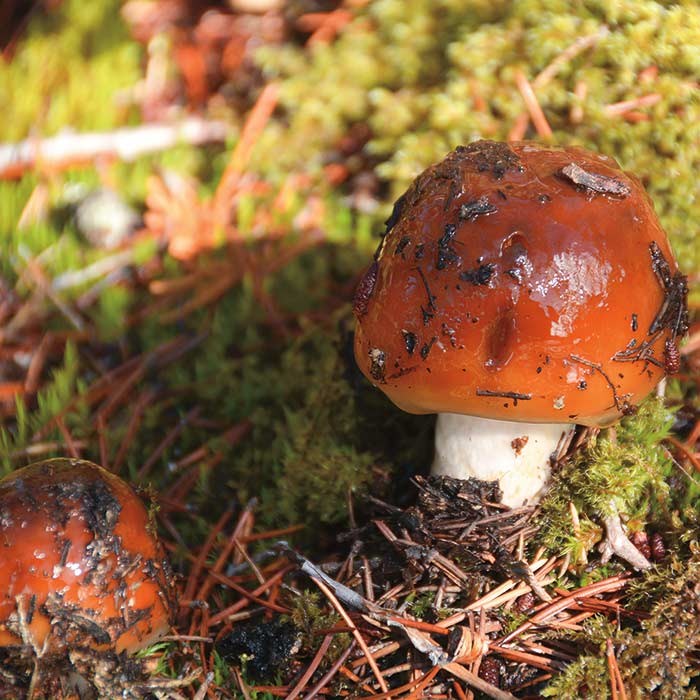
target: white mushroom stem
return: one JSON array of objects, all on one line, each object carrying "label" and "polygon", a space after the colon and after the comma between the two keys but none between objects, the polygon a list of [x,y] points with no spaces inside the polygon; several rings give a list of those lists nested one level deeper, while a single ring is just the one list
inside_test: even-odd
[{"label": "white mushroom stem", "polygon": [[435,438],[435,455],[431,471],[432,475],[443,475],[461,479],[474,478],[487,481],[498,480],[503,494],[502,502],[512,507],[537,503],[541,498],[548,484],[551,471],[551,455],[557,452],[558,447],[572,432],[574,425],[562,423],[526,423],[495,420],[442,412],[438,416]]}]

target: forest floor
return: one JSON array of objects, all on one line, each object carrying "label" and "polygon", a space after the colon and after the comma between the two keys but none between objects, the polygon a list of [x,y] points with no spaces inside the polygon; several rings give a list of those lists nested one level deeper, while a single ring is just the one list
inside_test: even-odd
[{"label": "forest floor", "polygon": [[[0,475],[41,459],[64,456],[92,459],[155,498],[159,533],[178,577],[179,610],[172,634],[132,658],[94,658],[86,697],[238,698],[700,698],[700,216],[695,177],[700,163],[700,64],[688,47],[700,46],[700,10],[692,5],[669,9],[655,2],[602,3],[563,11],[552,2],[482,3],[374,0],[129,0],[7,2],[0,9],[0,104],[4,110],[0,149]],[[508,509],[494,485],[429,478],[434,417],[403,414],[365,380],[353,362],[351,299],[396,198],[422,169],[457,145],[482,137],[580,144],[613,155],[647,187],[689,282],[690,332],[680,350],[678,372],[632,416],[606,431],[580,430],[557,462],[555,482],[541,506]],[[644,573],[602,552],[611,497],[630,540],[654,565]],[[23,697],[29,687],[33,664],[0,648],[0,698]]]}]

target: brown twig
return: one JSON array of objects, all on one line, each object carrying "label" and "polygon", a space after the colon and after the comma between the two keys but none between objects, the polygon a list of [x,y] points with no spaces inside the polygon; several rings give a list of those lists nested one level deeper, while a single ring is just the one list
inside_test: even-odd
[{"label": "brown twig", "polygon": [[[18,458],[29,457],[34,458],[42,455],[54,453],[66,449],[66,443],[57,441],[50,441],[48,442],[35,443],[9,453],[8,457],[13,460]],[[79,451],[87,447],[89,442],[82,440],[73,440],[74,447]]]},{"label": "brown twig", "polygon": [[[288,607],[282,606],[253,594],[238,584],[230,577],[224,575],[218,572],[210,572],[209,577],[214,581],[230,588],[238,593],[245,598],[251,603],[254,603],[270,611],[288,615],[292,612]],[[267,585],[268,581],[264,581],[262,585],[269,589]],[[210,627],[213,625],[210,623]]]},{"label": "brown twig", "polygon": [[700,456],[692,451],[688,446],[673,436],[669,435],[663,440],[682,453],[684,457],[688,460],[696,471],[700,474]]},{"label": "brown twig", "polygon": [[353,639],[347,648],[322,677],[308,692],[306,697],[310,699],[315,697],[319,694],[320,690],[326,686],[334,677],[350,655],[354,650],[356,646],[356,640]]},{"label": "brown twig", "polygon": [[62,417],[57,417],[55,421],[56,425],[61,433],[66,443],[68,453],[71,458],[78,459],[81,457],[76,443],[73,439]]},{"label": "brown twig", "polygon": [[227,444],[229,448],[233,447],[237,444],[248,434],[252,427],[252,423],[248,420],[244,420],[235,424],[219,435],[212,438],[205,444],[186,455],[175,463],[175,468],[179,470],[194,464],[214,455],[215,453],[212,447],[212,443],[216,441],[221,441]]},{"label": "brown twig", "polygon": [[533,88],[537,89],[546,86],[558,73],[564,65],[572,60],[577,56],[593,46],[609,34],[609,29],[606,25],[602,25],[597,32],[584,36],[578,38],[561,53],[552,60],[534,79],[532,83]]},{"label": "brown twig", "polygon": [[524,663],[546,671],[562,671],[566,664],[560,663],[539,655],[527,653],[516,649],[512,649],[497,645],[490,645],[489,650],[494,653],[519,663]]},{"label": "brown twig", "polygon": [[119,473],[127,452],[131,446],[140,426],[142,417],[145,411],[151,404],[157,393],[154,389],[147,389],[140,393],[132,408],[127,427],[115,457],[112,469],[115,473]]},{"label": "brown twig", "polygon": [[392,700],[399,697],[402,693],[407,692],[415,693],[420,692],[431,682],[440,670],[440,667],[433,667],[430,671],[408,683],[388,691],[378,694],[368,696],[365,700]]},{"label": "brown twig", "polygon": [[197,586],[198,580],[201,573],[204,568],[206,560],[210,553],[216,540],[233,514],[233,510],[227,509],[220,517],[213,527],[209,531],[207,538],[190,570],[187,581],[181,598],[188,600],[192,599]]},{"label": "brown twig", "polygon": [[573,95],[576,100],[572,102],[569,113],[569,121],[573,124],[579,124],[583,121],[584,115],[584,111],[583,104],[586,98],[588,91],[588,84],[583,80],[578,80],[574,86]]},{"label": "brown twig", "polygon": [[294,700],[304,689],[320,664],[328,650],[333,639],[333,635],[327,634],[324,638],[320,646],[311,662],[300,678],[296,685],[290,691],[285,700]]},{"label": "brown twig", "polygon": [[43,336],[38,346],[34,352],[25,376],[24,389],[25,393],[29,395],[34,394],[38,389],[43,369],[47,360],[49,351],[53,341],[51,333],[47,332]]},{"label": "brown twig", "polygon": [[455,663],[448,663],[443,668],[453,675],[475,688],[494,700],[516,700],[515,696],[508,692],[500,689],[459,665]]},{"label": "brown twig", "polygon": [[506,644],[525,631],[534,627],[556,614],[578,604],[578,600],[601,594],[620,590],[628,585],[629,579],[629,574],[620,574],[572,591],[567,595],[563,596],[540,608],[537,613],[532,616],[515,630],[498,641],[500,645]]},{"label": "brown twig", "polygon": [[608,638],[606,641],[606,656],[610,678],[612,700],[628,700],[615,654],[612,639]]},{"label": "brown twig", "polygon": [[266,539],[277,539],[282,536],[288,535],[302,530],[306,527],[301,524],[297,525],[294,525],[283,528],[275,529],[243,536],[238,539],[239,543],[245,544]]},{"label": "brown twig", "polygon": [[[209,619],[209,626],[212,627],[222,622],[247,606],[249,602],[248,598],[244,598],[214,615]],[[272,576],[263,584],[251,591],[249,595],[254,597],[258,597],[263,593],[276,584],[286,575],[296,567],[292,564],[282,569]]]},{"label": "brown twig", "polygon": [[329,600],[331,604],[345,622],[353,631],[353,635],[356,640],[376,678],[382,691],[388,692],[388,688],[384,679],[360,632],[336,597],[325,583],[319,577],[311,576],[312,579]]},{"label": "brown twig", "polygon": [[255,501],[249,502],[241,513],[234,529],[218,556],[213,566],[207,568],[207,575],[194,596],[197,600],[206,600],[209,592],[214,584],[212,574],[219,574],[235,547],[239,536],[245,532],[250,521],[252,521]]},{"label": "brown twig", "polygon": [[194,406],[185,416],[180,419],[172,429],[168,432],[160,443],[156,447],[148,458],[143,464],[138,473],[139,480],[144,480],[156,462],[161,456],[175,441],[191,420],[201,413],[202,408],[199,406]]},{"label": "brown twig", "polygon": [[445,635],[449,635],[449,630],[443,627],[422,621],[404,617],[388,616],[387,622],[423,631],[432,634]]},{"label": "brown twig", "polygon": [[658,93],[652,93],[643,96],[606,105],[603,110],[607,117],[616,117],[623,116],[627,113],[640,108],[653,106],[662,100],[662,95]]},{"label": "brown twig", "polygon": [[338,8],[329,12],[315,12],[307,13],[299,17],[297,21],[297,26],[303,31],[312,32],[307,41],[307,45],[310,46],[317,44],[328,44],[339,33],[341,29],[351,21],[353,17],[352,13],[342,8]]},{"label": "brown twig", "polygon": [[[541,113],[541,109],[536,99],[534,91],[543,88],[557,75],[564,65],[572,60],[581,53],[592,47],[609,33],[608,27],[604,24],[598,31],[586,36],[577,38],[573,43],[557,56],[541,71],[537,75],[529,86],[524,84],[518,87],[526,103],[528,111],[520,114],[516,120],[508,136],[509,141],[521,140],[525,135],[532,112],[532,107]],[[570,118],[573,123],[577,123],[582,117],[582,112],[572,107],[572,112]],[[545,132],[550,127],[542,115],[539,129],[533,116],[533,121],[539,134],[542,136],[540,129],[544,128]],[[580,91],[575,93],[577,98],[581,101],[585,96],[585,83],[582,95]],[[516,83],[518,78],[516,73]]]},{"label": "brown twig", "polygon": [[516,85],[522,97],[537,132],[542,139],[549,140],[552,136],[552,130],[538,101],[532,86],[522,70],[518,69],[515,74]]},{"label": "brown twig", "polygon": [[249,115],[243,128],[237,144],[233,151],[216,191],[213,202],[214,222],[223,228],[228,223],[230,202],[238,186],[240,178],[250,159],[253,149],[276,107],[278,98],[278,85],[270,82],[262,91]]}]

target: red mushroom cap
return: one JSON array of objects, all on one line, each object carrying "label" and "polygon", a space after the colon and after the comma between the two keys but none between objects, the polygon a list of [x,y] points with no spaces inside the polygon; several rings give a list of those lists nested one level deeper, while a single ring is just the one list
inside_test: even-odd
[{"label": "red mushroom cap", "polygon": [[117,476],[90,462],[70,459],[54,459],[34,464],[14,472],[0,480],[0,646],[31,644],[38,653],[61,653],[75,646],[133,652],[150,644],[170,629],[174,597],[173,578],[145,506],[128,485]]},{"label": "red mushroom cap", "polygon": [[630,410],[660,381],[675,354],[677,340],[687,330],[686,286],[649,198],[638,180],[620,169],[615,160],[577,148],[556,148],[525,142],[507,144],[483,141],[459,148],[421,174],[397,202],[375,260],[358,287],[354,305],[357,322],[354,353],[361,371],[400,407],[412,413],[449,412],[516,421],[607,424]]}]

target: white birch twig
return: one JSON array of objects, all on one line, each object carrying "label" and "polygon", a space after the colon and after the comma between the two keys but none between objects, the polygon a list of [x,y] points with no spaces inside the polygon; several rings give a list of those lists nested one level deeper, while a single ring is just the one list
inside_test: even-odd
[{"label": "white birch twig", "polygon": [[224,141],[231,131],[230,126],[223,122],[192,117],[177,123],[149,124],[106,132],[90,132],[80,133],[65,131],[46,139],[30,138],[18,143],[0,144],[0,179],[15,178],[38,163],[55,167],[76,162],[90,161],[100,156],[112,156],[124,161],[132,161],[143,155],[168,149],[180,143],[195,145]]}]

